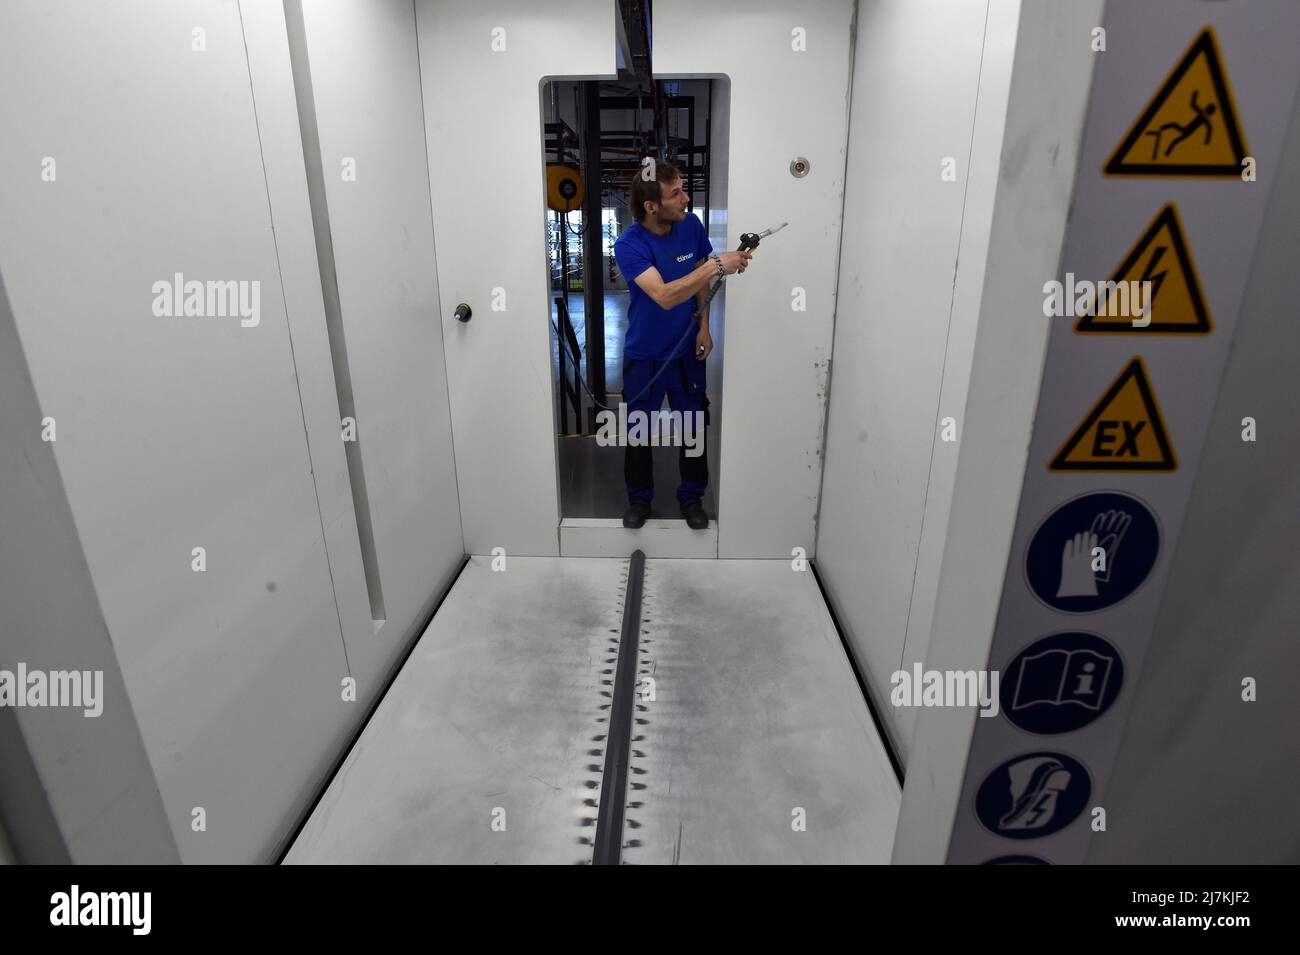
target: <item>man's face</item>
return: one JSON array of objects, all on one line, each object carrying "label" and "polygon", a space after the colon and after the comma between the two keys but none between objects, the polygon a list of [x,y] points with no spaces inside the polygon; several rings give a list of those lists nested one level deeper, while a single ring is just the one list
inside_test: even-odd
[{"label": "man's face", "polygon": [[686,216],[690,198],[684,188],[683,180],[679,178],[672,182],[660,184],[661,200],[658,206],[658,218],[665,223],[671,223],[683,220]]}]

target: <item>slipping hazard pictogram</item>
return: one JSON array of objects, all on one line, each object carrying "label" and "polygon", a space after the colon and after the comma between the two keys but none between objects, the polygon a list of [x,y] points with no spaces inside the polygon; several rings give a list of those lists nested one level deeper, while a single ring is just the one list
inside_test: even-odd
[{"label": "slipping hazard pictogram", "polygon": [[1141,357],[1136,355],[1115,380],[1048,465],[1050,471],[1174,471],[1177,463]]},{"label": "slipping hazard pictogram", "polygon": [[1110,158],[1103,170],[1106,175],[1171,176],[1240,176],[1248,151],[1214,32],[1209,26],[1197,37]]},{"label": "slipping hazard pictogram", "polygon": [[1081,316],[1075,327],[1075,332],[1170,333],[1206,334],[1212,327],[1205,299],[1176,208],[1171,202],[1161,210],[1112,276],[1106,286],[1099,288],[1093,314]]}]

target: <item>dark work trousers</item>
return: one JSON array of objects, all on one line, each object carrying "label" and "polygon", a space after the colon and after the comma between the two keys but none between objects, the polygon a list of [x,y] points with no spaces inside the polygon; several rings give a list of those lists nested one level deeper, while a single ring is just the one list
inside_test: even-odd
[{"label": "dark work trousers", "polygon": [[[706,363],[688,354],[668,362],[674,366],[663,372],[640,400],[631,400],[643,391],[653,375],[664,366],[665,360],[626,358],[623,367],[623,392],[629,416],[637,410],[652,415],[660,410],[666,393],[672,410],[683,412],[683,416],[702,410],[705,426],[709,423],[708,400],[706,393]],[[685,442],[681,443],[678,454],[681,480],[676,496],[679,503],[703,497],[709,479],[707,459],[706,430],[700,430],[692,436],[692,450],[702,452],[695,456],[688,456]],[[649,502],[654,496],[652,446],[634,446],[629,442],[625,448],[624,469],[629,501],[642,500]],[[691,427],[695,428],[695,418],[691,417]]]}]

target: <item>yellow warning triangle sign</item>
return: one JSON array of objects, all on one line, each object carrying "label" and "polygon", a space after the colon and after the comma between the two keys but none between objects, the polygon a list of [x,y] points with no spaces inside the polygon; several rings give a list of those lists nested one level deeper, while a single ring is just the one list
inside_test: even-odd
[{"label": "yellow warning triangle sign", "polygon": [[1092,315],[1082,315],[1074,328],[1077,332],[1157,333],[1209,333],[1212,327],[1209,313],[1176,207],[1172,203],[1165,205],[1110,278],[1109,284],[1098,289]]},{"label": "yellow warning triangle sign", "polygon": [[1048,466],[1049,471],[1174,471],[1177,463],[1141,357],[1134,357],[1063,445]]},{"label": "yellow warning triangle sign", "polygon": [[1171,176],[1240,176],[1248,152],[1213,29],[1207,26],[1191,45],[1109,159],[1103,171],[1106,175]]}]

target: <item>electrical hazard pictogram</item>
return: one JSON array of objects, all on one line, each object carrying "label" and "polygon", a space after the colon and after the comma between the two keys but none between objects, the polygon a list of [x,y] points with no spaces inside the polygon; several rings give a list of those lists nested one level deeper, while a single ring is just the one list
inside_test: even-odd
[{"label": "electrical hazard pictogram", "polygon": [[[1098,303],[1093,314],[1082,315],[1074,328],[1078,332],[1171,333],[1205,334],[1211,330],[1211,320],[1182,224],[1173,203],[1164,206],[1106,284],[1098,290]],[[1123,307],[1114,307],[1119,299],[1123,299]]]}]

